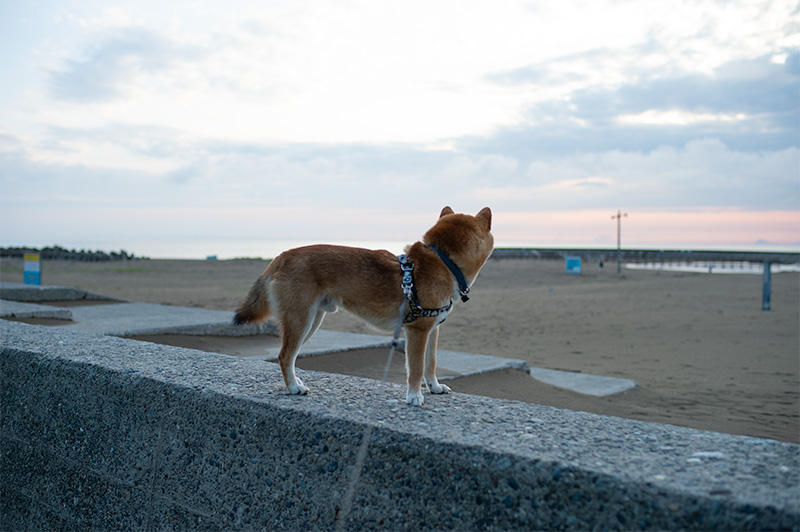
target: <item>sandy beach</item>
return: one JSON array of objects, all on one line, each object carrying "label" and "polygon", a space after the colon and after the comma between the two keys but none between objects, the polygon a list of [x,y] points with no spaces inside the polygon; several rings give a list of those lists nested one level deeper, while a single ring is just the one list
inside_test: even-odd
[{"label": "sandy beach", "polygon": [[[470,302],[458,305],[442,327],[439,341],[442,349],[518,358],[535,367],[633,379],[640,385],[631,391],[601,398],[588,396],[544,384],[519,371],[509,370],[448,381],[453,390],[623,417],[800,443],[800,273],[772,274],[772,311],[761,311],[762,279],[757,275],[716,274],[626,270],[619,276],[612,265],[585,264],[583,275],[565,275],[563,261],[524,259],[492,259],[473,286]],[[223,261],[142,260],[96,263],[45,261],[42,274],[44,284],[72,286],[126,300],[232,311],[267,264],[263,260]],[[357,319],[343,312],[328,316],[322,328],[376,334]],[[0,260],[0,280],[22,283],[22,263],[17,259]],[[388,353],[377,351],[365,355],[384,363]]]}]

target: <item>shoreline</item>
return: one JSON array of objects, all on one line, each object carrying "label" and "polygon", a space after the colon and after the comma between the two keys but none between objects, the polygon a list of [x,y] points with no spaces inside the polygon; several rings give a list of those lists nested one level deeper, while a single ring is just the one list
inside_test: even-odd
[{"label": "shoreline", "polygon": [[[35,246],[22,246],[18,245],[0,246],[0,258],[22,258],[23,253],[30,252],[40,253],[45,260],[115,261],[120,260],[270,260],[285,250],[315,243],[311,241],[296,241],[280,240],[252,241],[248,240],[243,242],[215,241],[197,243],[184,241],[156,246],[153,253],[135,255],[124,250],[114,251],[78,249],[73,246],[71,250],[59,245]],[[676,261],[761,262],[768,260],[774,263],[800,264],[800,243],[787,245],[765,243],[749,245],[705,245],[691,246],[627,245],[618,252],[628,262]],[[530,258],[563,260],[565,255],[576,255],[593,260],[616,260],[618,248],[606,246],[560,246],[554,245],[536,246],[532,245],[518,246],[501,244],[495,248],[493,258]],[[386,249],[400,254],[408,243],[397,241],[339,241],[328,243],[372,249]],[[262,250],[254,256],[253,250]],[[270,250],[265,256],[263,250]]]}]

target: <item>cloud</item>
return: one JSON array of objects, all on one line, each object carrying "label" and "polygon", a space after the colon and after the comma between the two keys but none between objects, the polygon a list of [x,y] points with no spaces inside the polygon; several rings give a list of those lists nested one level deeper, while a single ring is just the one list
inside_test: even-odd
[{"label": "cloud", "polygon": [[609,111],[612,116],[637,113],[653,110],[676,110],[699,114],[722,115],[744,115],[756,120],[759,127],[785,127],[786,117],[796,117],[800,107],[797,95],[800,91],[800,77],[790,72],[786,65],[771,63],[769,55],[752,60],[742,60],[726,63],[709,75],[696,74],[664,79],[655,79],[634,85],[627,85],[612,94],[591,94],[579,95],[575,100],[578,114],[588,113],[590,109],[597,109],[598,98],[613,104]]},{"label": "cloud", "polygon": [[[683,145],[697,138],[719,138],[728,145],[745,150],[778,150],[797,145],[797,117],[800,113],[800,77],[795,71],[793,54],[782,64],[773,63],[771,56],[725,63],[709,74],[696,73],[663,77],[652,71],[634,82],[576,89],[560,99],[543,101],[529,106],[525,123],[498,131],[492,138],[467,139],[459,146],[463,149],[505,153],[517,157],[522,153],[551,154],[592,151],[609,151],[623,146],[631,150],[652,150],[661,145]],[[502,84],[556,83],[552,73],[540,72],[533,66],[520,70],[492,75],[489,79]],[[605,52],[591,51],[582,56],[588,63]],[[585,74],[572,73],[575,79]]]},{"label": "cloud", "polygon": [[536,159],[528,164],[524,175],[512,183],[486,182],[477,194],[486,197],[511,210],[527,208],[549,210],[607,208],[636,205],[643,209],[723,207],[733,205],[746,209],[796,209],[800,202],[800,188],[797,183],[797,169],[800,165],[800,149],[795,147],[773,152],[746,152],[733,150],[717,139],[698,139],[678,148],[664,146],[648,151],[627,151],[615,150],[599,153],[580,153],[560,157]]},{"label": "cloud", "polygon": [[[89,2],[53,12],[37,39],[25,40],[21,61],[40,77],[14,77],[21,90],[5,92],[9,103],[0,113],[0,161],[4,212],[24,207],[84,220],[77,230],[85,230],[89,212],[157,213],[165,221],[171,206],[179,216],[171,230],[218,231],[221,217],[241,211],[258,226],[278,223],[290,213],[325,213],[325,230],[360,228],[346,213],[400,212],[400,226],[451,204],[459,210],[475,211],[489,203],[498,214],[528,210],[547,213],[627,207],[661,211],[679,209],[797,210],[800,206],[797,183],[800,70],[798,10],[787,2],[732,4],[700,0],[683,4],[590,3],[460,5],[417,2],[386,8],[359,1],[342,5],[275,2],[266,7],[233,0],[223,8],[146,1],[112,8]],[[362,231],[375,229],[361,219]]]},{"label": "cloud", "polygon": [[477,182],[503,182],[513,178],[517,171],[519,164],[515,158],[494,154],[486,154],[481,156],[458,155],[453,156],[441,172],[441,179],[455,184],[459,186],[473,185]]},{"label": "cloud", "polygon": [[178,57],[186,56],[186,52],[176,49],[172,43],[162,37],[156,32],[142,28],[117,28],[113,35],[101,38],[100,42],[93,46],[79,59],[66,59],[63,66],[49,73],[49,86],[51,94],[55,99],[76,102],[101,102],[121,98],[129,87],[141,76],[152,76],[169,68]]},{"label": "cloud", "polygon": [[401,206],[407,212],[422,213],[453,201],[474,209],[490,201],[498,209],[564,210],[638,205],[642,208],[719,207],[735,205],[745,209],[792,209],[800,205],[797,182],[800,152],[798,147],[758,152],[737,150],[714,138],[695,139],[679,147],[664,145],[648,150],[585,151],[568,154],[529,153],[519,158],[500,153],[430,152],[415,146],[392,145],[388,146],[237,143],[196,139],[162,128],[110,127],[106,129],[54,130],[55,147],[8,136],[0,149],[4,171],[4,200],[10,203],[27,196],[34,185],[43,201],[82,197],[88,205],[112,196],[127,204],[230,205],[271,207],[292,205],[321,206],[334,201],[343,208],[361,208],[367,205]]}]

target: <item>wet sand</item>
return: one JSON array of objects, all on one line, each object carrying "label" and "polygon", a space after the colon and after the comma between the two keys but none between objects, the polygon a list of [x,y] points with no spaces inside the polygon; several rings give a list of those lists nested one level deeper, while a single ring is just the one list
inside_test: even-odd
[{"label": "wet sand", "polygon": [[[605,398],[587,396],[541,383],[520,371],[508,370],[447,381],[453,390],[643,420],[725,432],[800,442],[800,273],[773,274],[772,311],[761,311],[761,276],[753,275],[714,274],[624,270],[619,277],[613,265],[584,264],[584,275],[565,275],[562,261],[511,259],[490,261],[474,285],[469,303],[459,303],[440,330],[440,348],[524,359],[532,366],[632,379],[640,383],[638,388]],[[101,263],[44,262],[42,275],[45,284],[73,286],[127,300],[233,311],[267,263],[256,260],[214,261],[151,260]],[[376,350],[343,357],[313,357],[297,364],[301,368],[344,372],[366,376],[381,376],[389,350]],[[337,330],[376,334],[359,320],[343,312],[328,316],[322,327]],[[22,283],[21,260],[0,260],[0,280]],[[391,379],[402,380],[402,357],[395,357]]]}]

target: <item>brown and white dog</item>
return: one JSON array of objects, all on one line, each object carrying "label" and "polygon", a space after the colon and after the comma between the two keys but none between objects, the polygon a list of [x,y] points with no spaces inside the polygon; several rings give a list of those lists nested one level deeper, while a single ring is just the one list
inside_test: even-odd
[{"label": "brown and white dog", "polygon": [[295,359],[302,345],[317,331],[326,313],[337,311],[340,306],[379,329],[398,330],[402,322],[406,335],[407,403],[416,407],[424,403],[421,387],[423,377],[431,393],[441,394],[450,392],[450,388],[438,382],[435,372],[438,328],[451,309],[453,300],[459,297],[466,302],[466,294],[493,250],[490,209],[486,207],[475,216],[454,213],[450,207],[445,207],[435,225],[424,234],[422,241],[406,247],[406,255],[399,258],[386,250],[374,250],[328,245],[314,245],[287,250],[272,261],[235,312],[234,324],[261,322],[274,315],[279,325],[282,343],[279,360],[285,383],[291,394],[306,394],[308,389],[295,374]]}]

